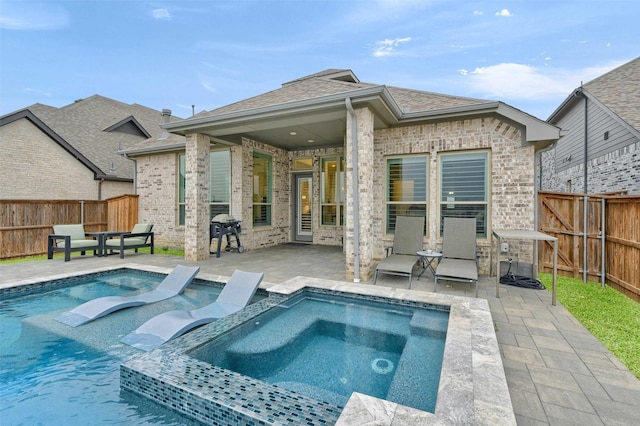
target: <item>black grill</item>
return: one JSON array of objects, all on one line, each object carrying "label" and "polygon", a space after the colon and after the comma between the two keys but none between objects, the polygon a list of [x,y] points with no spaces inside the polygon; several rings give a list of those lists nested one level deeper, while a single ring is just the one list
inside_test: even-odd
[{"label": "black grill", "polygon": [[[213,239],[217,239],[217,244],[216,257],[220,257],[223,236],[226,236],[226,242],[225,251],[229,252],[236,249],[238,253],[242,253],[244,250],[241,244],[239,236],[241,229],[240,221],[235,219],[231,216],[224,214],[214,216],[210,225],[210,243],[212,243]],[[235,246],[231,239],[231,235],[235,235]]]}]

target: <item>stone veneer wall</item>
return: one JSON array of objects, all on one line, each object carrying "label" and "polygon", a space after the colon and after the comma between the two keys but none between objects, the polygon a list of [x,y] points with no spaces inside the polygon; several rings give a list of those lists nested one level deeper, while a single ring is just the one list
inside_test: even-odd
[{"label": "stone veneer wall", "polygon": [[[535,210],[534,195],[534,146],[523,146],[521,129],[494,117],[463,120],[379,130],[375,132],[375,162],[374,187],[386,188],[385,170],[387,158],[394,156],[420,154],[429,154],[429,184],[426,247],[441,249],[443,240],[439,235],[439,180],[438,153],[472,150],[490,150],[490,220],[487,238],[477,240],[480,256],[480,272],[488,275],[491,243],[491,228],[534,229]],[[393,242],[393,235],[385,235],[385,202],[384,191],[376,191],[373,214],[374,224],[372,231],[373,240],[377,242],[375,248],[375,259],[384,258],[384,247]],[[531,262],[532,242],[513,242],[511,251],[519,253],[520,262]]]},{"label": "stone veneer wall", "polygon": [[[588,192],[592,194],[627,190],[629,194],[640,194],[640,141],[620,149],[610,152],[600,157],[591,160],[587,162],[588,182]],[[542,153],[541,157],[542,171],[542,180],[540,184],[540,164],[537,165],[537,185],[542,190],[551,191],[584,193],[584,165],[582,164],[560,171],[556,171],[555,166],[556,162],[554,149],[550,151]]]}]

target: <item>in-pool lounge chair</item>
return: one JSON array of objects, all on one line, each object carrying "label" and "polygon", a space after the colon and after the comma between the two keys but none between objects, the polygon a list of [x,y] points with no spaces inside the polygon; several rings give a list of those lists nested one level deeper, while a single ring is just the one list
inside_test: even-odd
[{"label": "in-pool lounge chair", "polygon": [[107,315],[115,311],[126,308],[139,306],[157,302],[173,297],[182,293],[187,286],[199,271],[200,267],[189,267],[181,265],[177,265],[171,273],[165,277],[163,281],[153,290],[145,293],[131,296],[110,296],[97,298],[80,305],[72,310],[63,313],[54,319],[60,322],[75,327],[86,323]]},{"label": "in-pool lounge chair", "polygon": [[435,282],[434,293],[437,289],[439,280],[460,281],[475,284],[475,296],[478,297],[478,268],[476,254],[476,218],[451,218],[445,217],[444,222],[442,258],[439,260],[435,275]]},{"label": "in-pool lounge chair", "polygon": [[200,325],[206,324],[238,311],[247,306],[255,294],[263,278],[264,273],[253,273],[235,270],[228,282],[224,287],[215,302],[195,310],[188,311],[184,310],[171,311],[157,315],[123,338],[121,342],[145,351],[149,351],[156,348],[171,339],[179,336]]},{"label": "in-pool lounge chair", "polygon": [[109,238],[105,240],[104,245],[105,255],[108,250],[111,254],[116,249],[119,253],[120,258],[124,258],[124,251],[128,249],[134,249],[137,254],[139,248],[150,247],[150,253],[154,255],[154,233],[152,232],[153,224],[136,224],[130,233],[123,233],[119,235],[119,238]]},{"label": "in-pool lounge chair", "polygon": [[375,269],[374,284],[375,285],[379,273],[405,276],[409,276],[409,288],[411,288],[413,270],[420,258],[416,253],[423,249],[424,221],[425,217],[397,216],[393,245],[391,254],[379,262]]}]

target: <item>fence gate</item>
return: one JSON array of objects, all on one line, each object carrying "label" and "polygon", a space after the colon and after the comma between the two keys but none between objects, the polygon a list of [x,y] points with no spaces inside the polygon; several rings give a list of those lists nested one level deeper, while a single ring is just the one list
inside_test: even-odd
[{"label": "fence gate", "polygon": [[[608,284],[636,300],[640,300],[640,212],[640,196],[589,195],[540,191],[538,195],[538,227],[540,231],[558,238],[558,274]],[[552,272],[552,245],[542,241],[539,246],[539,263],[541,272]]]}]

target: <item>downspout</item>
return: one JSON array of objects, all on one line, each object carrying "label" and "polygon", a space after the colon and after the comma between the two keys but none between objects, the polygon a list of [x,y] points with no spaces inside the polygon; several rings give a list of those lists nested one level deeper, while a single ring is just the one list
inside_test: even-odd
[{"label": "downspout", "polygon": [[354,212],[353,216],[354,260],[354,282],[356,283],[360,282],[360,269],[359,248],[360,244],[359,233],[359,190],[358,167],[357,138],[357,128],[356,115],[351,103],[350,98],[345,98],[345,104],[351,118],[351,129],[350,127],[352,144],[352,164],[353,208]]},{"label": "downspout", "polygon": [[133,158],[131,158],[125,153],[123,153],[124,157],[130,160],[134,163],[133,185],[133,195],[137,194],[137,160]]}]

